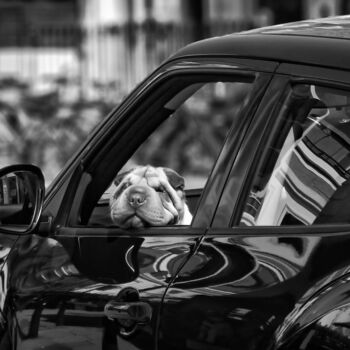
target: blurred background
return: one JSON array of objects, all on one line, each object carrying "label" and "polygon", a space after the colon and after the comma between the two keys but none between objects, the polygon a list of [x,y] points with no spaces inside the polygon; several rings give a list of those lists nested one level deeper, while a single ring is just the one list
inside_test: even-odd
[{"label": "blurred background", "polygon": [[42,168],[48,184],[60,170],[66,161],[89,134],[96,124],[107,115],[110,110],[119,103],[132,88],[143,79],[165,59],[181,47],[196,40],[278,23],[350,13],[350,0],[121,0],[0,0],[0,167],[13,163],[23,162],[36,164]]}]

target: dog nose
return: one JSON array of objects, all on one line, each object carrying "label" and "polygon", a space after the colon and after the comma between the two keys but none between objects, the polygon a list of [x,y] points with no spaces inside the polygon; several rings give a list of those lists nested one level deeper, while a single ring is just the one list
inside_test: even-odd
[{"label": "dog nose", "polygon": [[141,206],[145,203],[146,199],[146,192],[144,188],[140,186],[135,186],[131,188],[130,188],[128,196],[128,201],[131,207],[132,207],[136,208]]}]

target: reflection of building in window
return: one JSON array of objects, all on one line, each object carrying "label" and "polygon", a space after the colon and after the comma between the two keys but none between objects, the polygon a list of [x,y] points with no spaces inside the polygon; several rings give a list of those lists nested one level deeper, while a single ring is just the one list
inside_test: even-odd
[{"label": "reflection of building in window", "polygon": [[[251,193],[242,220],[242,224],[249,225],[273,225],[296,224],[310,224],[314,223],[336,192],[350,177],[350,120],[344,112],[344,108],[338,107],[325,109],[322,117],[313,117],[311,112],[306,122],[310,125],[305,128],[300,139],[295,139],[293,130],[291,129],[271,177],[266,187],[258,192]],[[284,150],[287,143],[287,151]]]},{"label": "reflection of building in window", "polygon": [[17,177],[13,175],[13,176],[2,177],[0,180],[0,204],[4,205],[17,204],[21,202],[19,185]]}]

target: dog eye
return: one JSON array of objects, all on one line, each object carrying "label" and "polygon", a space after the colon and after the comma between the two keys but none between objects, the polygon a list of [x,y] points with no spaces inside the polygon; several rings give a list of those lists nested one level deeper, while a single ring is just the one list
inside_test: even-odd
[{"label": "dog eye", "polygon": [[130,186],[130,183],[122,183],[124,184],[120,184],[118,189],[115,192],[113,196],[115,200],[116,199],[120,196],[120,195],[126,188]]},{"label": "dog eye", "polygon": [[156,187],[155,191],[161,193],[165,193],[166,192],[164,187],[162,186],[161,186],[157,188]]},{"label": "dog eye", "polygon": [[130,183],[128,182],[126,182],[120,185],[120,191],[122,192],[123,191],[130,186]]}]

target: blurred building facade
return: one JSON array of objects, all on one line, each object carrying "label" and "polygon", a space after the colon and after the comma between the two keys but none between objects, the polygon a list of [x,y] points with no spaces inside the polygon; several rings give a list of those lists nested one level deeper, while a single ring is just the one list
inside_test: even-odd
[{"label": "blurred building facade", "polygon": [[88,94],[92,85],[111,87],[124,95],[167,57],[179,48],[190,42],[207,37],[229,33],[269,24],[308,18],[347,13],[349,5],[347,0],[291,0],[287,1],[267,0],[105,0],[0,0],[0,77],[15,76],[25,80],[51,79],[64,76],[75,79],[86,89],[81,92]]},{"label": "blurred building facade", "polygon": [[59,76],[75,77],[85,89],[83,93],[88,94],[91,83],[99,86],[114,87],[122,96],[172,53],[189,42],[207,37],[243,30],[259,26],[301,19],[346,13],[349,5],[347,0],[291,0],[287,1],[263,0],[93,0],[0,0],[0,77],[12,75],[27,80],[49,79]]},{"label": "blurred building facade", "polygon": [[192,41],[211,36],[228,33],[268,24],[269,20],[259,13],[257,0],[166,0],[42,0],[20,1],[0,0],[0,77],[12,75],[27,80],[50,79],[59,76],[75,77],[86,90],[82,92],[88,95],[91,84],[113,88],[120,91],[122,96],[174,51]]}]

